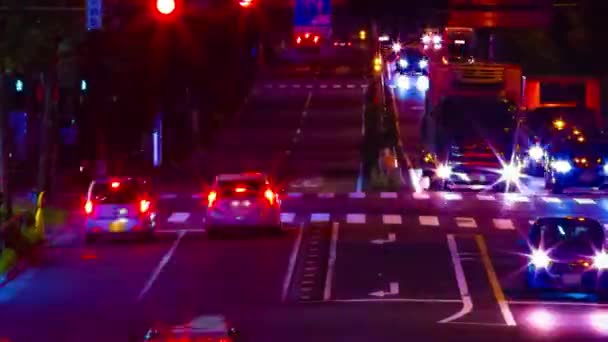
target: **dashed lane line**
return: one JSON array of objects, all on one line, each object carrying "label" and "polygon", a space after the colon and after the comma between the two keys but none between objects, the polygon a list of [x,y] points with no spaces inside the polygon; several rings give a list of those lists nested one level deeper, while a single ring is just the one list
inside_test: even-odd
[{"label": "dashed lane line", "polygon": [[295,268],[298,254],[301,246],[303,233],[303,223],[299,228],[297,237],[294,243],[290,257],[286,274],[284,280],[282,291],[282,301],[285,302],[289,291],[289,287],[292,281],[293,275]]},{"label": "dashed lane line", "polygon": [[142,289],[137,299],[139,301],[141,301],[149,291],[154,284],[157,279],[166,265],[168,264],[179,245],[182,239],[187,233],[183,231],[178,233],[177,237],[175,241],[171,247],[167,252],[162,258],[159,263]]}]

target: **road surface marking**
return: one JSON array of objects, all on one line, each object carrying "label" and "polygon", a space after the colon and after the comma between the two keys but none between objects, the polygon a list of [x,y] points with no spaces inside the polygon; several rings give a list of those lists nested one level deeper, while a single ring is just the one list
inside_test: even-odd
[{"label": "road surface marking", "polygon": [[592,199],[588,198],[574,198],[574,202],[575,201],[579,204],[593,204],[597,203]]},{"label": "road surface marking", "polygon": [[401,215],[387,214],[383,214],[382,217],[383,224],[402,224],[402,219]]},{"label": "road surface marking", "polygon": [[368,88],[368,85],[366,84],[361,84],[361,88]]},{"label": "road surface marking", "polygon": [[344,303],[355,303],[378,302],[386,302],[421,303],[462,303],[462,299],[436,299],[428,298],[430,299],[420,298],[362,298],[358,299],[339,299],[331,300],[331,302]]},{"label": "road surface marking", "polygon": [[412,195],[414,199],[419,200],[425,200],[430,198],[430,195],[428,193],[422,192],[414,192]]},{"label": "road surface marking", "polygon": [[165,193],[158,196],[162,199],[173,199],[177,198],[177,194],[171,193]]},{"label": "road surface marking", "polygon": [[317,267],[311,266],[303,268],[306,270],[304,271],[313,271],[317,269]]},{"label": "road surface marking", "polygon": [[169,223],[183,223],[187,221],[190,216],[190,213],[186,212],[173,212],[169,217],[167,220]]},{"label": "road surface marking", "polygon": [[512,305],[526,305],[543,306],[547,305],[560,306],[581,306],[602,307],[608,308],[608,304],[591,302],[579,302],[557,301],[546,301],[524,300],[509,300],[508,303]]},{"label": "road surface marking", "polygon": [[455,272],[457,283],[461,297],[461,300],[463,305],[460,311],[444,319],[439,321],[439,323],[447,323],[460,318],[470,313],[473,308],[473,304],[464,272],[459,255],[455,238],[453,234],[447,234],[447,242]]},{"label": "road surface marking", "polygon": [[484,239],[481,235],[476,235],[475,239],[481,253],[482,261],[486,270],[486,272],[494,294],[506,324],[509,326],[515,326],[517,325],[507,302],[503,291],[489,256],[487,246]]},{"label": "road surface marking", "polygon": [[323,89],[327,88],[328,86],[325,84],[321,84],[319,87]]},{"label": "road surface marking", "polygon": [[547,202],[548,203],[559,203],[562,201],[559,198],[555,197],[542,197],[543,201]]},{"label": "road surface marking", "polygon": [[324,199],[330,198],[334,198],[335,194],[333,193],[319,193],[318,196],[320,198],[326,198]]},{"label": "road surface marking", "polygon": [[297,89],[301,87],[301,85],[299,84],[293,84],[292,87]]},{"label": "road surface marking", "polygon": [[505,200],[512,202],[528,202],[531,200],[526,196],[525,196],[517,194],[508,193],[506,194],[505,195]]},{"label": "road surface marking", "polygon": [[437,216],[419,216],[419,221],[420,225],[429,226],[439,226],[439,221]]},{"label": "road surface marking", "polygon": [[398,198],[398,194],[395,192],[381,192],[380,194],[380,198]]},{"label": "road surface marking", "polygon": [[477,228],[477,225],[475,219],[470,217],[456,217],[455,219],[458,227],[467,228]]},{"label": "road surface marking", "polygon": [[278,86],[280,87],[278,88],[283,88],[281,89],[288,87],[284,84],[282,84]]},{"label": "road surface marking", "polygon": [[200,199],[204,198],[204,195],[202,194],[192,194],[191,198],[194,199]]},{"label": "road surface marking", "polygon": [[495,218],[494,220],[493,218],[493,223],[495,227],[496,228],[502,230],[514,230],[515,228],[512,221],[509,219],[505,219]]},{"label": "road surface marking", "polygon": [[311,287],[301,287],[301,291],[305,292],[309,292],[312,291],[313,288]]},{"label": "road surface marking", "polygon": [[535,220],[530,220],[528,221],[529,225],[533,225],[535,222]]},{"label": "road surface marking", "polygon": [[265,88],[269,88],[269,89],[273,88],[273,85],[271,84],[267,84],[266,83]]},{"label": "road surface marking", "polygon": [[477,197],[479,200],[486,201],[495,201],[496,199],[494,195],[478,194],[477,193]]},{"label": "road surface marking", "polygon": [[324,295],[323,294],[324,301],[328,301],[331,297],[333,277],[334,270],[336,259],[336,255],[337,245],[339,230],[339,222],[333,222],[332,224],[331,239],[329,253],[327,268],[327,272],[325,280]]},{"label": "road surface marking", "polygon": [[355,88],[355,85],[353,84],[348,84],[347,87],[348,88],[350,89]]},{"label": "road surface marking", "polygon": [[330,218],[330,214],[328,213],[312,213],[311,216],[311,222],[329,222]]},{"label": "road surface marking", "polygon": [[352,199],[361,199],[366,197],[366,193],[362,192],[353,192],[349,193],[348,197]]},{"label": "road surface marking", "polygon": [[147,293],[151,288],[157,279],[164,268],[168,263],[171,259],[175,251],[179,245],[182,239],[187,233],[183,231],[177,234],[177,238],[171,247],[165,255],[161,259],[159,263],[151,275],[144,287],[141,291],[138,297],[138,301],[141,301]]},{"label": "road surface marking", "polygon": [[[356,184],[356,192],[359,193],[362,191],[364,178],[363,171],[363,163],[360,163],[358,173]],[[364,127],[362,127],[362,132],[363,130],[362,137],[364,134]]]},{"label": "road surface marking", "polygon": [[339,84],[334,84],[333,87],[335,89],[336,89],[343,87]]},{"label": "road surface marking", "polygon": [[346,218],[346,222],[350,224],[365,224],[366,222],[366,215],[364,214],[347,214]]},{"label": "road surface marking", "polygon": [[299,227],[297,236],[292,249],[290,257],[286,274],[284,279],[282,291],[282,301],[285,302],[288,294],[290,284],[291,284],[296,264],[298,254],[301,247],[302,238],[303,234],[303,223]]},{"label": "road surface marking", "polygon": [[193,228],[189,229],[159,229],[154,232],[156,234],[174,234],[183,232],[192,233],[203,233],[206,231],[202,228]]},{"label": "road surface marking", "polygon": [[457,193],[450,193],[448,192],[443,194],[444,199],[449,200],[461,200],[463,196]]},{"label": "road surface marking", "polygon": [[293,223],[295,218],[295,213],[281,213],[281,222],[284,223]]},{"label": "road surface marking", "polygon": [[307,84],[306,87],[308,89],[312,89],[313,87],[313,85],[309,84]]},{"label": "road surface marking", "polygon": [[300,198],[304,195],[302,193],[296,192],[292,192],[287,194],[287,196],[290,198]]},{"label": "road surface marking", "polygon": [[301,283],[301,285],[305,285],[314,284],[314,281],[310,280],[303,280]]}]

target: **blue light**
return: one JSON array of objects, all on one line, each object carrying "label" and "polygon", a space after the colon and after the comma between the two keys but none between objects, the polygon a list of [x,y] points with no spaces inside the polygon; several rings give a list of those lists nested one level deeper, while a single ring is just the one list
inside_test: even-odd
[{"label": "blue light", "polygon": [[17,92],[23,92],[24,88],[24,83],[23,81],[18,79],[15,83],[15,88]]}]

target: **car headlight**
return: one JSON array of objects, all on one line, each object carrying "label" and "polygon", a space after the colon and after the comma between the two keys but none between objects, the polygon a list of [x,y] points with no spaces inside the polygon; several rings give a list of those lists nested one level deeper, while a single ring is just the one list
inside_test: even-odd
[{"label": "car headlight", "polygon": [[608,174],[608,163],[607,163],[603,165],[603,170],[605,174]]},{"label": "car headlight", "polygon": [[549,266],[551,262],[551,260],[547,254],[547,253],[541,250],[534,250],[531,255],[530,258],[531,263],[537,268],[545,268]]},{"label": "car headlight", "polygon": [[399,66],[403,68],[407,68],[408,67],[408,63],[407,60],[403,59],[400,59],[399,62]]},{"label": "car headlight", "polygon": [[502,172],[502,178],[508,181],[515,181],[519,179],[520,177],[520,170],[519,166],[512,164],[508,164],[503,167]]},{"label": "car headlight", "polygon": [[544,155],[544,150],[541,146],[535,145],[528,150],[528,155],[533,159],[536,161],[538,161],[542,159]]},{"label": "car headlight", "polygon": [[442,41],[441,37],[437,35],[434,35],[432,38],[433,43],[436,44],[440,44]]},{"label": "car headlight", "polygon": [[596,254],[593,260],[593,266],[598,269],[608,269],[608,253],[607,253],[603,251]]},{"label": "car headlight", "polygon": [[392,50],[395,52],[397,52],[401,51],[401,44],[399,43],[394,43],[392,46]]},{"label": "car headlight", "polygon": [[397,86],[402,89],[409,89],[410,87],[410,81],[408,77],[401,75],[397,80]]},{"label": "car headlight", "polygon": [[571,171],[572,167],[571,163],[569,161],[563,160],[558,160],[553,162],[552,162],[551,166],[556,172],[561,173],[567,173]]},{"label": "car headlight", "polygon": [[452,172],[451,168],[449,166],[445,165],[440,165],[436,170],[436,174],[439,178],[443,179],[447,179],[451,176]]},{"label": "car headlight", "polygon": [[419,78],[418,76],[416,83],[416,87],[419,91],[424,92],[428,90],[429,88],[429,82],[428,77],[424,76],[420,76]]},{"label": "car headlight", "polygon": [[419,68],[423,69],[427,67],[428,65],[428,61],[426,60],[420,60],[418,64],[419,66]]}]

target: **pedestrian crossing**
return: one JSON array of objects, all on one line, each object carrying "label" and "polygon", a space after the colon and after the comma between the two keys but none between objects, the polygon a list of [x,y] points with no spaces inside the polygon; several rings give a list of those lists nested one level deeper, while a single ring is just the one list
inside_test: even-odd
[{"label": "pedestrian crossing", "polygon": [[350,90],[357,89],[366,89],[369,85],[366,83],[359,83],[355,82],[349,83],[332,83],[328,82],[308,83],[271,83],[261,84],[259,87],[263,89],[278,89],[282,90],[291,89],[306,89],[310,90],[315,89],[346,89]]}]

